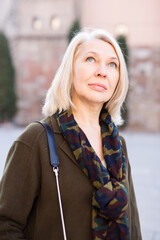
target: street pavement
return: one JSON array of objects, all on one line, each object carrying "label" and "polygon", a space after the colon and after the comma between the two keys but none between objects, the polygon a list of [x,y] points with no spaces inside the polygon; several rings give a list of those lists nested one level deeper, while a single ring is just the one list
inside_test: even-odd
[{"label": "street pavement", "polygon": [[[143,240],[160,240],[160,182],[159,178],[160,164],[160,134],[142,133],[128,132],[124,131],[122,134],[126,140],[130,162],[132,170],[132,174],[135,190],[139,212],[141,225],[142,233]],[[10,124],[4,124],[0,126],[0,178],[1,178],[6,157],[9,149],[12,143],[20,134],[23,130],[23,128],[18,128]]]}]

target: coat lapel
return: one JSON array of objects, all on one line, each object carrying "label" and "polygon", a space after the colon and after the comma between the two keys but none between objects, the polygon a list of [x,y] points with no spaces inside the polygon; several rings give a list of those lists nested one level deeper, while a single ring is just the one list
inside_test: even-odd
[{"label": "coat lapel", "polygon": [[55,117],[54,115],[52,116],[51,117],[51,123],[52,127],[55,137],[55,138],[57,149],[60,148],[69,158],[71,160],[81,169],[74,156],[71,150],[68,145],[66,140],[64,138],[60,130]]}]

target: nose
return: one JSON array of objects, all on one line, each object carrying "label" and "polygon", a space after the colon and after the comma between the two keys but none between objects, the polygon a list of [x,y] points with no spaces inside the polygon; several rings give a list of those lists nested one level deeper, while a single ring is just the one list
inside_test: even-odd
[{"label": "nose", "polygon": [[103,65],[99,66],[99,67],[95,73],[97,77],[106,78],[107,76],[107,69],[105,65]]}]

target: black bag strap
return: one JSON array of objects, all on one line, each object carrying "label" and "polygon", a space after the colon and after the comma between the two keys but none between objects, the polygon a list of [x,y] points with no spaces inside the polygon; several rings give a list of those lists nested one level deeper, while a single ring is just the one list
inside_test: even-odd
[{"label": "black bag strap", "polygon": [[59,169],[59,161],[56,146],[54,135],[52,130],[50,126],[44,122],[40,121],[34,121],[38,123],[39,123],[45,128],[47,136],[49,149],[50,157],[50,162],[53,167],[53,172],[55,173],[57,189],[59,203],[60,209],[60,213],[61,217],[62,225],[64,240],[67,240],[65,224],[64,219],[62,204],[60,189],[59,180],[58,178],[59,174],[58,175]]},{"label": "black bag strap", "polygon": [[42,121],[37,121],[35,122],[39,123],[45,128],[47,136],[49,148],[50,156],[50,162],[53,167],[56,168],[59,166],[59,161],[57,152],[55,140],[53,132],[50,126],[44,122]]}]

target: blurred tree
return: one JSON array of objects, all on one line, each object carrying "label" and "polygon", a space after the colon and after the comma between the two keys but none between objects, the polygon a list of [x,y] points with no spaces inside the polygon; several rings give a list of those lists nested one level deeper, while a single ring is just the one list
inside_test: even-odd
[{"label": "blurred tree", "polygon": [[9,46],[8,41],[6,37],[3,33],[0,33],[0,122],[7,120],[11,120],[14,115],[16,112],[16,97],[14,83],[14,76],[15,76],[14,72],[14,68],[12,62]]},{"label": "blurred tree", "polygon": [[117,41],[122,51],[126,64],[126,65],[128,69],[128,58],[129,52],[126,40],[126,37],[124,35],[120,35],[117,37]]},{"label": "blurred tree", "polygon": [[[127,68],[128,70],[128,62],[129,52],[126,40],[126,37],[124,35],[120,35],[117,37],[117,41],[121,49],[126,63]],[[122,126],[121,127],[121,128],[125,128],[127,126],[128,122],[128,114],[127,101],[128,93],[127,96],[124,103],[123,103],[121,111],[122,118],[124,119],[124,122]]]},{"label": "blurred tree", "polygon": [[80,31],[80,23],[78,19],[76,19],[73,23],[69,31],[68,36],[68,42],[70,42],[75,35],[76,33]]}]

